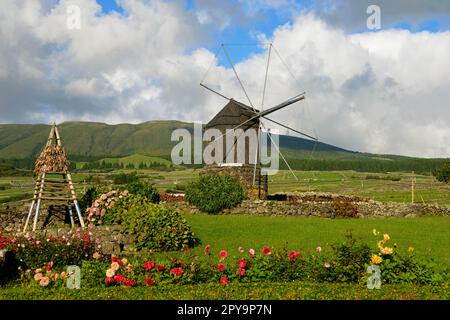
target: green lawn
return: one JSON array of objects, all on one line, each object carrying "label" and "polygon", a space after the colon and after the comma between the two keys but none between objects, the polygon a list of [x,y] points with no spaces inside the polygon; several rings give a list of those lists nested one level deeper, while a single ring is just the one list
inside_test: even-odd
[{"label": "green lawn", "polygon": [[[410,247],[415,248],[416,255],[426,259],[433,258],[439,267],[450,266],[450,217],[421,217],[408,219],[402,218],[370,219],[331,219],[316,217],[281,217],[237,215],[186,215],[187,220],[191,223],[193,230],[205,245],[209,244],[217,250],[224,248],[234,253],[240,245],[247,249],[251,247],[259,249],[267,245],[282,249],[286,245],[289,249],[312,250],[319,245],[325,250],[330,250],[330,244],[344,239],[344,235],[349,231],[370,245],[374,247],[379,239],[371,233],[374,228],[383,233],[388,233],[391,237],[391,242],[398,244],[398,249],[406,251]],[[194,249],[201,251],[202,247]]]},{"label": "green lawn", "polygon": [[158,299],[171,300],[199,300],[226,299],[251,300],[268,299],[299,300],[306,299],[310,300],[351,299],[392,299],[396,300],[413,299],[427,300],[432,299],[450,299],[450,287],[400,285],[383,285],[380,290],[370,290],[362,285],[351,284],[311,283],[303,282],[281,283],[263,283],[235,283],[225,286],[217,284],[175,285],[167,285],[159,287],[148,287],[126,288],[121,287],[107,288],[82,288],[78,290],[72,290],[65,288],[12,287],[0,289],[0,300],[29,300],[33,299],[42,300],[77,300],[81,299],[110,300],[154,300]]}]

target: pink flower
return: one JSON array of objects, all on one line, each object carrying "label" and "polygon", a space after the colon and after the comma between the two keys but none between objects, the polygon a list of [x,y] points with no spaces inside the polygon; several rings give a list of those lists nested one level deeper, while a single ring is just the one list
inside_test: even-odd
[{"label": "pink flower", "polygon": [[144,266],[146,270],[150,270],[154,267],[154,263],[150,262],[151,261],[146,261],[144,264]]},{"label": "pink flower", "polygon": [[295,251],[293,251],[289,253],[288,256],[291,262],[295,261],[296,257],[301,254],[299,253],[301,252]]},{"label": "pink flower", "polygon": [[110,277],[106,277],[104,280],[105,284],[109,286],[110,285],[114,284],[115,280],[114,279]]},{"label": "pink flower", "polygon": [[163,265],[157,265],[156,267],[157,271],[161,271],[165,270],[165,266]]},{"label": "pink flower", "polygon": [[319,246],[317,246],[315,250],[318,254],[319,253],[322,251],[322,248]]},{"label": "pink flower", "polygon": [[226,258],[228,254],[227,255],[227,251],[223,250],[221,250],[219,254],[219,257],[220,255],[221,259],[225,259]]},{"label": "pink flower", "polygon": [[103,217],[106,213],[106,210],[107,209],[103,208],[100,213],[101,214],[99,215]]},{"label": "pink flower", "polygon": [[270,248],[266,246],[267,247],[263,247],[262,251],[264,255],[270,255],[271,253],[271,252]]},{"label": "pink flower", "polygon": [[123,196],[127,196],[129,193],[129,191],[128,190],[124,190],[122,193]]},{"label": "pink flower", "polygon": [[204,253],[207,254],[209,254],[211,247],[212,246],[208,245],[204,248]]},{"label": "pink flower", "polygon": [[249,248],[249,257],[252,258],[255,256],[255,250],[251,248],[250,250]]},{"label": "pink flower", "polygon": [[331,267],[330,262],[329,264],[328,262],[324,264],[325,268],[330,268]]},{"label": "pink flower", "polygon": [[145,281],[146,285],[149,286],[153,286],[155,282],[153,278],[146,278]]},{"label": "pink flower", "polygon": [[221,283],[219,284],[228,284],[229,282],[229,280],[225,277],[221,277],[219,282]]},{"label": "pink flower", "polygon": [[183,272],[182,268],[176,267],[178,268],[173,268],[170,270],[170,274],[175,275],[173,276],[178,276],[182,275],[184,271]]},{"label": "pink flower", "polygon": [[47,286],[49,283],[49,279],[48,277],[44,277],[40,280],[39,284],[42,286]]},{"label": "pink flower", "polygon": [[124,284],[126,285],[124,286],[132,287],[136,286],[136,282],[132,279],[126,279]]},{"label": "pink flower", "polygon": [[224,271],[225,267],[223,264],[219,264],[218,267],[218,271],[220,272]]},{"label": "pink flower", "polygon": [[106,194],[102,194],[100,199],[102,200],[106,200],[107,199],[107,195]]},{"label": "pink flower", "polygon": [[238,264],[239,268],[243,268],[242,269],[246,267],[247,265],[246,261],[243,259],[242,259],[238,261]]},{"label": "pink flower", "polygon": [[47,269],[48,271],[52,270],[53,264],[53,262],[51,262],[47,264]]}]

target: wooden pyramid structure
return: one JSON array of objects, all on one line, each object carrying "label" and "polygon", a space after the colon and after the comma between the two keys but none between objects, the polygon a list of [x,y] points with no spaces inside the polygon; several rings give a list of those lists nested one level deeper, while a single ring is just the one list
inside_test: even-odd
[{"label": "wooden pyramid structure", "polygon": [[52,204],[59,203],[65,203],[69,210],[70,220],[72,229],[75,225],[72,208],[72,203],[76,210],[81,227],[85,226],[77,199],[71,176],[69,170],[69,162],[61,141],[57,126],[54,122],[51,130],[46,145],[37,159],[35,165],[35,172],[37,176],[33,199],[29,211],[23,230],[25,233],[29,224],[34,211],[33,225],[32,230],[35,231],[37,226],[41,204],[42,201],[47,201]]}]

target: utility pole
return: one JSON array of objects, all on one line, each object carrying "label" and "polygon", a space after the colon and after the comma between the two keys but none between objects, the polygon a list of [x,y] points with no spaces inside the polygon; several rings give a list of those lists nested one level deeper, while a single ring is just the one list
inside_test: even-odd
[{"label": "utility pole", "polygon": [[411,187],[412,194],[411,197],[411,202],[414,203],[414,197],[415,181],[415,174],[413,170],[412,172]]}]

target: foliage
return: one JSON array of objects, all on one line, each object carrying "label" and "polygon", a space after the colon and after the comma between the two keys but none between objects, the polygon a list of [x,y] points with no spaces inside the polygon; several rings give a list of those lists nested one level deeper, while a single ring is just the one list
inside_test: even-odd
[{"label": "foliage", "polygon": [[139,181],[137,182],[132,183],[125,185],[126,188],[131,194],[135,195],[139,195],[144,197],[148,199],[150,202],[155,203],[159,203],[160,199],[159,193],[158,193],[157,189],[152,186],[152,184],[147,183]]},{"label": "foliage", "polygon": [[79,202],[81,212],[85,212],[87,208],[89,208],[94,201],[99,195],[99,190],[95,187],[90,187],[90,188],[86,190],[86,191],[81,198]]},{"label": "foliage", "polygon": [[133,183],[137,182],[139,179],[136,172],[131,172],[133,173],[121,173],[114,175],[113,179],[113,183],[116,185],[132,184]]},{"label": "foliage", "polygon": [[443,164],[443,166],[435,171],[434,174],[437,180],[441,182],[448,183],[450,183],[450,161],[447,161],[447,162]]},{"label": "foliage", "polygon": [[79,230],[74,232],[70,231],[66,234],[59,237],[47,236],[40,234],[34,237],[30,236],[19,236],[11,238],[0,238],[0,249],[4,248],[13,251],[18,259],[23,261],[27,268],[37,268],[43,265],[50,263],[56,268],[62,267],[73,264],[80,264],[82,260],[91,259],[95,253],[99,250],[97,241],[91,238],[90,233],[83,233]]},{"label": "foliage", "polygon": [[206,175],[200,177],[199,181],[191,183],[187,186],[185,200],[194,205],[201,211],[209,213],[217,213],[226,208],[231,208],[236,206],[244,199],[245,193],[240,183],[235,179],[227,175]]},{"label": "foliage", "polygon": [[350,232],[346,236],[346,241],[339,244],[335,244],[332,246],[335,260],[335,266],[336,280],[342,282],[356,282],[365,274],[366,270],[365,266],[371,255],[370,247],[366,244],[358,242]]},{"label": "foliage", "polygon": [[121,222],[123,231],[130,234],[136,235],[135,245],[138,249],[145,248],[159,250],[178,250],[186,246],[192,247],[199,242],[192,231],[188,223],[179,213],[172,209],[166,208],[156,204],[150,203],[143,203],[123,211],[121,215]]}]

